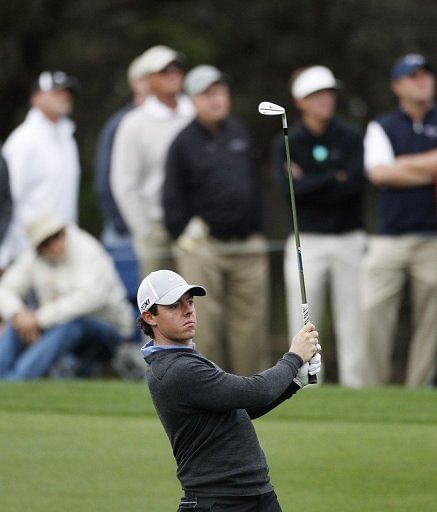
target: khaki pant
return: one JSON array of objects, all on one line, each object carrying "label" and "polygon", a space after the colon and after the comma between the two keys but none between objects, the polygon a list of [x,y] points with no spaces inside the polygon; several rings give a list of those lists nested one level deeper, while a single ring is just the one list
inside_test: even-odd
[{"label": "khaki pant", "polygon": [[192,253],[176,248],[175,252],[178,270],[188,282],[205,286],[208,292],[206,298],[199,298],[195,301],[198,323],[195,340],[198,344],[197,348],[200,352],[226,370],[242,375],[251,375],[263,369],[267,363],[267,342],[269,295],[269,280],[268,257],[266,252],[267,244],[262,236],[253,236],[245,241],[231,242],[224,242],[210,237],[203,241],[196,251]]},{"label": "khaki pant", "polygon": [[365,334],[367,365],[367,380],[369,385],[385,384],[389,381],[391,374],[391,358],[403,291],[408,278],[411,297],[412,321],[412,336],[410,341],[406,377],[406,385],[417,386],[428,384],[434,373],[437,344],[437,237],[399,236],[400,237],[376,236],[371,240],[364,268],[363,305],[365,324]]},{"label": "khaki pant", "polygon": [[151,272],[163,269],[173,269],[174,266],[171,254],[171,248],[168,234],[161,222],[154,222],[145,236],[139,237],[134,237],[133,241],[136,253],[139,261],[140,273],[140,281]]},{"label": "khaki pant", "polygon": [[[340,385],[358,388],[364,385],[362,372],[363,360],[363,345],[360,309],[360,275],[365,245],[365,234],[359,230],[354,232],[338,235],[310,234],[301,234],[301,245],[306,289],[310,320],[320,331],[323,314],[326,303],[326,294],[328,290],[331,296],[338,368]],[[284,259],[284,269],[286,286],[289,332],[291,338],[303,325],[303,318],[301,306],[301,296],[294,235],[291,235],[286,243]],[[324,344],[321,338],[322,350]]]}]

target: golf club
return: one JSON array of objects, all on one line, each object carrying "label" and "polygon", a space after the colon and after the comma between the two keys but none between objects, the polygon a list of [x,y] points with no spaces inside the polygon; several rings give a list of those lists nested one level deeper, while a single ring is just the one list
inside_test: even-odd
[{"label": "golf club", "polygon": [[[302,308],[304,324],[309,323],[309,311],[307,302],[302,257],[302,253],[300,243],[300,238],[298,225],[294,190],[291,166],[291,162],[288,135],[288,128],[286,115],[284,107],[275,104],[270,102],[264,101],[259,104],[258,110],[262,115],[275,116],[282,115],[282,121],[285,145],[289,183],[291,202],[292,216],[297,256],[298,266]],[[317,383],[317,375],[308,375],[308,380],[311,385]]]}]

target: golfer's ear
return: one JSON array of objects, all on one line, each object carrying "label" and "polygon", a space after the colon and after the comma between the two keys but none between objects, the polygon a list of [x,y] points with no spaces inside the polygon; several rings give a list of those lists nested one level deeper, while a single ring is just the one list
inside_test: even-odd
[{"label": "golfer's ear", "polygon": [[145,311],[141,313],[141,316],[144,321],[145,322],[150,325],[156,325],[156,321],[154,319],[154,315],[149,311]]}]

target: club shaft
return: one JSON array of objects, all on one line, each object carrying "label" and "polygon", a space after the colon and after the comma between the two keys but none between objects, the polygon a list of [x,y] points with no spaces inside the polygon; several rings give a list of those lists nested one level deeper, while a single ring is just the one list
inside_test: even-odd
[{"label": "club shaft", "polygon": [[[300,239],[297,217],[296,205],[293,181],[291,167],[291,162],[287,127],[284,127],[284,138],[287,163],[287,168],[291,201],[292,217],[298,264],[301,297],[302,305],[307,305],[307,301],[305,285]],[[304,319],[304,323],[307,324],[310,318]]]},{"label": "club shaft", "polygon": [[[298,225],[296,205],[293,180],[291,165],[291,161],[288,136],[288,130],[286,116],[282,115],[283,125],[283,129],[286,155],[290,194],[291,201],[292,217],[298,265],[302,309],[304,324],[309,323],[309,311],[307,301],[304,274],[299,229]],[[317,384],[317,375],[308,375],[308,380],[310,384]]]}]

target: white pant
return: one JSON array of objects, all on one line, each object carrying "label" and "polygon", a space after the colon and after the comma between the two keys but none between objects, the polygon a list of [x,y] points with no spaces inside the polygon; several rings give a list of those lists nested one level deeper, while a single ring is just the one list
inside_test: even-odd
[{"label": "white pant", "polygon": [[[333,312],[339,380],[340,384],[351,387],[363,387],[363,345],[360,309],[360,274],[366,239],[364,232],[355,231],[344,234],[327,235],[323,234],[301,234],[301,244],[305,281],[310,320],[319,330],[326,301],[326,293],[329,288]],[[303,325],[299,279],[294,234],[288,238],[285,249],[284,266],[287,300],[288,322],[290,336],[294,335]]]}]

